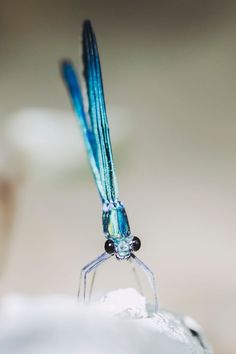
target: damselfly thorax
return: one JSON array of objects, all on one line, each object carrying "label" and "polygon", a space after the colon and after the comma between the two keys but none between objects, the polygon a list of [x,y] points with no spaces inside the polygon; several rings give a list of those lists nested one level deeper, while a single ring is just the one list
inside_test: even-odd
[{"label": "damselfly thorax", "polygon": [[111,254],[115,254],[118,260],[127,259],[131,258],[131,252],[138,251],[141,245],[141,242],[138,237],[130,235],[131,233],[128,218],[124,206],[119,200],[115,202],[111,202],[103,205],[103,211],[102,215],[103,225],[103,230],[106,238],[105,247],[106,252]]}]

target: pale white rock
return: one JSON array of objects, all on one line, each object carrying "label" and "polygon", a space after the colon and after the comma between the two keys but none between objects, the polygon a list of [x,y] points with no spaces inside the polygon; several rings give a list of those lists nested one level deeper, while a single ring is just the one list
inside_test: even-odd
[{"label": "pale white rock", "polygon": [[16,295],[12,295],[2,299],[0,307],[0,353],[9,354],[109,354],[150,354],[154,353],[163,354],[208,354],[213,353],[206,341],[199,326],[192,319],[176,316],[169,312],[161,310],[158,314],[154,314],[147,310],[145,299],[133,289],[124,289],[109,293],[98,302],[87,305],[78,304],[77,299],[73,297],[54,295],[43,297],[27,297]]}]

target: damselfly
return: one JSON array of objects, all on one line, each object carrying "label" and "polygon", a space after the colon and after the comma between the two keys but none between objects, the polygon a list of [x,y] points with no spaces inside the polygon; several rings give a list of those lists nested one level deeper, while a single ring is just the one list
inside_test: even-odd
[{"label": "damselfly", "polygon": [[85,21],[83,27],[82,43],[83,47],[83,53],[84,75],[87,88],[87,92],[89,107],[86,113],[79,82],[71,61],[67,60],[63,61],[61,66],[62,74],[70,96],[74,110],[79,121],[85,144],[89,161],[96,184],[102,203],[102,217],[103,229],[106,240],[105,243],[105,252],[84,267],[81,272],[80,288],[84,287],[83,297],[86,298],[86,278],[89,273],[97,268],[102,263],[111,257],[115,255],[118,260],[129,260],[134,262],[144,271],[147,276],[154,295],[155,308],[157,311],[157,301],[155,280],[153,272],[139,259],[133,253],[138,251],[141,245],[140,239],[131,233],[129,223],[124,205],[119,199],[111,145],[103,89],[102,77],[98,50],[95,36],[90,21]]}]

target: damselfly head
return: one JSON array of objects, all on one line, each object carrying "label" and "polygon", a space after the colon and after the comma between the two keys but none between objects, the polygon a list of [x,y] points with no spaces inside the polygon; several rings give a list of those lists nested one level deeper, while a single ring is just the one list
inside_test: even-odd
[{"label": "damselfly head", "polygon": [[131,236],[127,237],[123,237],[119,239],[115,238],[108,238],[105,243],[104,247],[106,252],[109,254],[115,255],[118,260],[129,259],[133,251],[134,252],[135,252],[139,250],[141,246],[141,242],[139,238],[135,236]]}]

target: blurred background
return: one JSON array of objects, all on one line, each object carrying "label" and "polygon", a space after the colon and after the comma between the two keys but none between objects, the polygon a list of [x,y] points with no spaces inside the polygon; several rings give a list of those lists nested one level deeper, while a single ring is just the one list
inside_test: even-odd
[{"label": "blurred background", "polygon": [[[234,354],[236,350],[235,335],[236,293],[235,221],[236,191],[236,138],[235,104],[236,100],[236,5],[234,1],[207,0],[133,1],[48,0],[20,1],[1,0],[0,27],[0,274],[0,295],[4,296],[10,293],[39,294],[64,293],[73,295],[77,293],[79,273],[82,266],[102,252],[104,241],[101,225],[101,206],[88,165],[81,136],[59,73],[59,61],[66,57],[73,59],[81,74],[81,29],[84,18],[91,19],[97,35],[101,58],[108,114],[121,199],[125,203],[133,233],[141,237],[143,245],[138,255],[155,272],[158,283],[158,295],[162,307],[192,316],[201,323],[217,354]],[[126,266],[115,261],[104,267],[105,277],[98,277],[96,284],[98,288],[107,288],[131,284]]]}]

